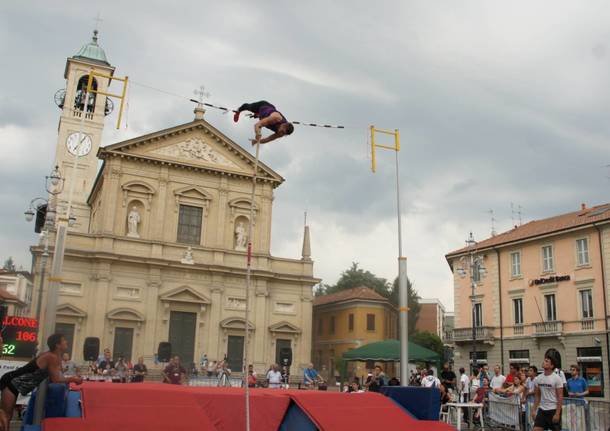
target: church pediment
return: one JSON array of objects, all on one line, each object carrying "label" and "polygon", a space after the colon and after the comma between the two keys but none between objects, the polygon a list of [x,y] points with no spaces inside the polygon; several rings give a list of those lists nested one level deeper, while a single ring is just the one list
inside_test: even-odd
[{"label": "church pediment", "polygon": [[[236,317],[227,318],[220,322],[220,327],[224,329],[230,329],[245,330],[245,319]],[[248,322],[248,329],[253,330],[256,328],[252,322]]]},{"label": "church pediment", "polygon": [[[229,175],[251,177],[255,159],[250,153],[217,130],[204,120],[196,120],[189,123],[108,146],[100,149],[98,155],[103,159],[113,156],[128,157],[145,161],[166,164],[171,164],[191,169],[195,167]],[[270,181],[276,186],[283,182],[283,178],[260,161],[257,177],[262,181]]]},{"label": "church pediment", "polygon": [[200,187],[192,186],[188,186],[175,190],[174,193],[177,196],[194,199],[201,200],[210,200],[213,198],[210,194]]},{"label": "church pediment", "polygon": [[179,302],[197,304],[211,304],[211,301],[203,295],[197,292],[189,286],[184,286],[179,288],[175,289],[160,296],[160,300],[166,302]]},{"label": "church pediment", "polygon": [[87,316],[87,313],[79,308],[71,304],[62,304],[57,307],[56,314],[66,317],[72,317],[83,318]]},{"label": "church pediment", "polygon": [[135,310],[128,308],[118,308],[107,312],[106,317],[110,320],[117,320],[139,322],[144,322],[145,318],[141,313]]},{"label": "church pediment", "polygon": [[302,332],[301,329],[294,325],[288,322],[284,321],[282,321],[269,326],[269,332],[284,333],[299,334]]}]

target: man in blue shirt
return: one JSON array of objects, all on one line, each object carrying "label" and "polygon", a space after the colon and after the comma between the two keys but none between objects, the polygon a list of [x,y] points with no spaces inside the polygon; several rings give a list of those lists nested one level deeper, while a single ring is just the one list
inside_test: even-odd
[{"label": "man in blue shirt", "polygon": [[313,368],[313,364],[311,363],[307,366],[309,367],[304,370],[304,383],[307,388],[312,388],[319,381],[317,380],[321,380],[317,371]]},{"label": "man in blue shirt", "polygon": [[589,394],[587,381],[579,375],[579,369],[577,365],[571,365],[571,378],[567,382],[568,396],[574,398],[582,398]]}]

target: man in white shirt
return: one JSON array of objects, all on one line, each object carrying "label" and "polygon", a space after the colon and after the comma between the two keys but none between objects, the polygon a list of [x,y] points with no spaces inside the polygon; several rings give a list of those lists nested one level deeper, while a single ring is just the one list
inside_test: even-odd
[{"label": "man in white shirt", "polygon": [[458,382],[458,391],[460,399],[460,402],[468,402],[469,398],[469,389],[470,391],[469,385],[470,381],[469,376],[465,372],[465,370],[462,366],[459,370],[460,376]]},{"label": "man in white shirt", "polygon": [[559,375],[552,371],[558,366],[558,362],[555,349],[549,349],[545,354],[543,365],[544,373],[539,375],[534,379],[535,389],[535,400],[531,415],[535,417],[533,431],[542,431],[546,430],[561,431],[561,411],[563,400],[563,384]]},{"label": "man in white shirt", "polygon": [[281,388],[282,380],[282,375],[277,364],[273,364],[267,374],[268,386],[270,388],[277,388],[275,389]]},{"label": "man in white shirt", "polygon": [[429,369],[426,376],[422,379],[421,385],[422,387],[431,388],[440,388],[441,383],[439,379],[434,376],[434,371],[431,369]]},{"label": "man in white shirt", "polygon": [[505,382],[506,378],[501,373],[501,369],[500,365],[496,365],[494,369],[494,373],[495,373],[490,382],[490,386],[493,392],[495,393],[502,392],[503,386]]}]

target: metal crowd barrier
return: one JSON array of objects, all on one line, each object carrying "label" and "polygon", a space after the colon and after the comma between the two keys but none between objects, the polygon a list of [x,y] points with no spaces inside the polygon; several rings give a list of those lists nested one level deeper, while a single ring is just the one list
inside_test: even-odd
[{"label": "metal crowd barrier", "polygon": [[[600,400],[589,400],[578,398],[564,398],[562,410],[562,431],[607,431],[610,427],[610,401]],[[533,419],[531,416],[534,400],[534,396],[528,396],[526,406],[526,431],[531,431],[533,428]]]},{"label": "metal crowd barrier", "polygon": [[189,386],[202,387],[216,387],[221,386],[242,387],[243,379],[235,377],[230,377],[222,379],[218,377],[197,376],[193,376],[189,378],[188,383]]},{"label": "metal crowd barrier", "polygon": [[599,430],[606,431],[610,429],[610,401],[602,400],[590,400],[588,404],[588,419],[589,431],[594,431]]},{"label": "metal crowd barrier", "polygon": [[504,429],[519,430],[523,430],[523,408],[521,402],[521,397],[517,395],[509,396],[503,396],[489,392],[486,409],[486,418],[485,422],[493,426],[500,427]]}]

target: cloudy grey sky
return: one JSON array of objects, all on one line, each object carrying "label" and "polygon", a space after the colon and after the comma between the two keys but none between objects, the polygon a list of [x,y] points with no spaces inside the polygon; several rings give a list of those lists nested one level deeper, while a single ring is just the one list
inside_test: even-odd
[{"label": "cloudy grey sky", "polygon": [[[371,175],[367,144],[367,125],[401,129],[402,144],[400,155],[405,247],[410,276],[422,297],[438,297],[449,309],[453,308],[451,276],[443,254],[462,246],[471,229],[479,240],[490,235],[490,209],[494,210],[499,232],[511,227],[510,201],[523,207],[525,221],[578,209],[581,202],[592,204],[608,202],[609,148],[610,4],[606,1],[360,1],[257,2],[247,1],[103,1],[3,2],[0,6],[0,55],[4,63],[0,76],[0,259],[12,255],[23,267],[30,268],[29,246],[37,238],[22,216],[30,198],[44,194],[44,176],[51,170],[59,112],[52,99],[56,90],[64,87],[64,61],[89,40],[96,13],[101,13],[100,42],[119,75],[178,94],[190,95],[202,83],[211,93],[210,102],[230,106],[263,98],[274,102],[289,119],[348,125],[346,130],[298,128],[293,136],[263,148],[262,159],[287,179],[275,195],[272,253],[286,257],[299,257],[302,237],[303,210],[308,209],[316,274],[330,284],[354,261],[388,280],[396,277],[397,251],[393,154],[380,153],[378,174]],[[114,130],[109,120],[103,139],[104,145],[192,120],[192,104],[135,84],[131,87],[127,129]],[[209,110],[205,118],[238,143],[245,143],[252,129],[248,120],[235,125],[228,116]]]}]

